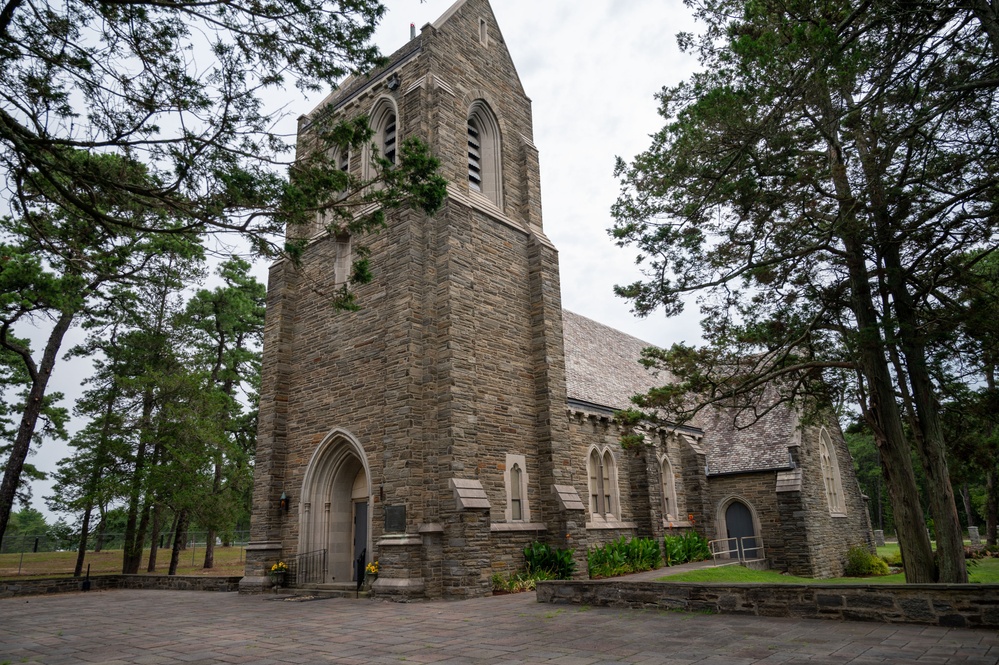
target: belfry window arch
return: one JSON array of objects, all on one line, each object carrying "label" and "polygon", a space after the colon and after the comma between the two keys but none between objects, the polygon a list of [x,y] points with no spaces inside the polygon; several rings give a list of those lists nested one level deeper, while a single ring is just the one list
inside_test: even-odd
[{"label": "belfry window arch", "polygon": [[364,162],[364,178],[372,178],[376,176],[374,161],[375,154],[395,165],[397,161],[399,129],[397,111],[394,103],[390,98],[382,97],[375,104],[369,116],[369,121],[373,134],[371,142],[366,151]]},{"label": "belfry window arch", "polygon": [[470,108],[467,120],[467,164],[469,190],[482,195],[497,207],[502,209],[501,139],[498,122],[488,105],[482,100],[477,100]]},{"label": "belfry window arch", "polygon": [[819,438],[819,451],[821,468],[830,514],[836,516],[846,515],[845,499],[835,447],[827,430],[823,427],[820,431]]}]

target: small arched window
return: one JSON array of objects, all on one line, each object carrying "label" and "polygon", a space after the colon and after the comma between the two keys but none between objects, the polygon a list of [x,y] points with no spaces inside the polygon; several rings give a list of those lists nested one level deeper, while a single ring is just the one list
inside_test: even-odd
[{"label": "small arched window", "polygon": [[834,515],[846,515],[845,499],[834,445],[826,429],[822,427],[819,437],[819,451],[822,475],[827,497],[830,513]]},{"label": "small arched window", "polygon": [[523,520],[522,471],[518,464],[514,464],[511,470],[510,484],[511,488],[511,518],[514,522]]},{"label": "small arched window", "polygon": [[529,478],[526,465],[526,456],[519,454],[508,454],[506,456],[504,479],[506,491],[506,508],[504,517],[507,522],[529,522],[531,518],[528,491]]},{"label": "small arched window", "polygon": [[661,460],[661,476],[664,516],[668,519],[674,519],[678,513],[675,489],[675,478],[673,472],[672,466],[668,458],[664,457]]},{"label": "small arched window", "polygon": [[502,207],[501,176],[501,150],[499,126],[494,115],[484,101],[478,100],[472,106],[467,117],[467,166],[469,190],[481,194],[498,207]]}]

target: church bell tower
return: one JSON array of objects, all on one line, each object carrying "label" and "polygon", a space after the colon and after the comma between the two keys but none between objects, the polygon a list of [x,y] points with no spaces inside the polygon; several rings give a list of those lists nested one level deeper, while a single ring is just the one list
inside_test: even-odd
[{"label": "church bell tower", "polygon": [[[473,597],[490,593],[490,576],[522,568],[524,546],[537,540],[565,548],[572,534],[580,534],[572,546],[585,552],[584,508],[572,488],[557,251],[543,233],[538,152],[533,142],[531,108],[488,0],[460,0],[368,76],[351,78],[300,123],[300,132],[321,112],[348,118],[366,114],[374,131],[373,148],[387,158],[406,137],[419,137],[439,160],[448,184],[446,204],[433,218],[412,210],[391,211],[386,229],[367,239],[374,280],[356,290],[360,312],[336,312],[318,292],[334,290],[350,261],[351,239],[317,236],[306,248],[299,267],[279,261],[270,270],[251,539],[241,591],[265,589],[267,568],[276,560],[296,562],[297,583],[336,584],[356,582],[357,561],[380,563],[374,594],[435,598]],[[363,175],[371,151],[332,157]]]}]

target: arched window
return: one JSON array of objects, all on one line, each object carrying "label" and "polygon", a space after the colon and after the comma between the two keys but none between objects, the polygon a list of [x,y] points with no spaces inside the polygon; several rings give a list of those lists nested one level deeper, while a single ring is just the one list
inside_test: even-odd
[{"label": "arched window", "polygon": [[519,454],[507,454],[504,476],[507,497],[505,517],[506,522],[530,522],[530,509],[527,492],[528,488],[528,475],[526,469],[526,456]]},{"label": "arched window", "polygon": [[593,448],[588,458],[589,491],[590,497],[590,510],[592,517],[615,518],[619,516],[616,480],[616,473],[613,457],[608,449],[601,451]]},{"label": "arched window", "polygon": [[366,156],[364,168],[364,178],[371,178],[376,175],[373,156],[375,154],[387,160],[394,165],[397,159],[397,150],[398,124],[394,103],[388,98],[383,97],[375,105],[370,115],[370,126],[373,131],[372,141]]},{"label": "arched window", "polygon": [[822,427],[819,437],[819,450],[822,475],[827,497],[830,513],[834,515],[846,515],[845,500],[835,448],[826,429]]},{"label": "arched window", "polygon": [[498,207],[502,207],[501,184],[501,150],[499,126],[492,112],[483,100],[478,100],[472,106],[467,117],[467,165],[469,190],[481,194]]},{"label": "arched window", "polygon": [[511,477],[510,481],[511,487],[511,518],[514,522],[523,520],[523,502],[521,482],[522,482],[522,470],[518,464],[514,464],[511,470]]},{"label": "arched window", "polygon": [[675,479],[671,464],[668,458],[664,456],[661,460],[660,465],[664,516],[668,519],[674,519],[678,515],[677,502],[675,490]]}]

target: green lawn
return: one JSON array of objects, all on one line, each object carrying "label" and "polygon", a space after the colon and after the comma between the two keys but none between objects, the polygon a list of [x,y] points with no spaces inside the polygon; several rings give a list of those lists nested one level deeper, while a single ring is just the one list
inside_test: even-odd
[{"label": "green lawn", "polygon": [[[29,577],[68,577],[72,575],[77,556],[76,552],[29,552],[22,554],[18,553],[0,554],[0,579],[13,579]],[[204,546],[183,550],[179,559],[178,575],[229,576],[243,574],[244,550],[238,546],[227,547],[215,546],[215,568],[207,570],[203,569]],[[115,574],[121,572],[123,552],[119,549],[99,552],[87,551],[83,569],[85,574],[89,563],[91,567],[91,575]],[[171,551],[160,549],[157,554],[157,569],[154,574],[162,575],[168,573]],[[146,574],[149,550],[144,550],[140,574]]]},{"label": "green lawn", "polygon": [[[898,574],[876,577],[820,579],[805,578],[786,575],[773,571],[762,571],[752,570],[736,565],[714,568],[700,569],[681,574],[661,577],[657,581],[670,582],[722,583],[756,583],[809,584],[813,583],[830,584],[905,584],[904,574]],[[970,582],[984,584],[999,584],[999,558],[987,558],[969,562],[969,574]],[[883,548],[878,548],[881,555]]]}]

